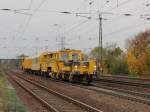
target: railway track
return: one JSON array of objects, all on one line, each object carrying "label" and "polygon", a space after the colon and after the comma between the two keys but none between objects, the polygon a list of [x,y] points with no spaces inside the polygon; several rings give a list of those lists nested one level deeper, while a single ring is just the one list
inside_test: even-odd
[{"label": "railway track", "polygon": [[[98,85],[96,84],[92,84],[89,86],[87,86],[79,84],[70,84],[73,86],[79,87],[81,88],[90,90],[103,93],[106,94],[118,97],[125,99],[126,99],[137,102],[145,104],[150,105],[150,94],[143,93],[141,92],[137,92],[129,90],[115,88],[111,87]],[[63,82],[61,80],[61,83],[67,84],[69,83]],[[60,82],[59,80],[58,83],[60,83]]]},{"label": "railway track", "polygon": [[45,86],[41,84],[36,82],[37,81],[27,79],[27,78],[16,75],[12,74],[12,72],[10,73],[7,72],[12,79],[13,80],[20,86],[29,93],[33,96],[46,107],[51,111],[49,112],[102,112],[102,111],[90,106],[86,104],[71,98],[72,97],[65,96],[67,95],[62,94],[50,89]]},{"label": "railway track", "polygon": [[[149,105],[150,105],[150,95],[145,93],[132,91],[130,90],[116,88],[105,86],[104,86],[97,84],[94,83],[89,86],[87,86],[80,84],[75,84],[69,83],[69,85],[70,85],[82,88],[82,89],[86,89],[95,91],[111,95],[122,98],[127,99],[133,101],[140,102],[138,103],[143,103]],[[66,85],[68,85],[68,82],[60,81],[52,80],[50,81],[55,81],[55,83],[62,83]],[[37,83],[41,82],[41,80],[37,79],[40,77],[34,76],[37,78],[34,78],[34,81],[35,79]],[[32,80],[33,80],[33,79],[29,79]],[[45,80],[44,78],[43,81]],[[21,74],[20,72],[19,74]]]},{"label": "railway track", "polygon": [[124,84],[132,86],[130,85],[134,86],[147,87],[149,88],[150,86],[150,79],[142,79],[132,78],[122,77],[108,76],[103,76],[99,79],[96,79],[93,81],[98,82],[108,82],[113,83]]},{"label": "railway track", "polygon": [[105,86],[95,83],[92,84],[92,85],[99,88],[108,89],[109,90],[116,91],[128,94],[136,96],[150,99],[150,94],[141,92],[139,92],[131,90],[118,88],[115,87]]},{"label": "railway track", "polygon": [[119,79],[123,80],[121,79],[128,80],[133,80],[131,81],[135,80],[134,81],[144,82],[142,81],[149,83],[150,83],[150,78],[144,78],[146,79],[142,78],[144,79],[134,77],[120,76],[114,76],[110,75],[106,76],[108,75],[104,75],[100,77],[102,78],[106,78],[109,79],[107,78],[112,79],[114,79],[121,80]]},{"label": "railway track", "polygon": [[143,84],[133,82],[129,83],[131,82],[118,81],[114,80],[109,80],[105,79],[107,80],[102,79],[104,80],[94,81],[93,80],[93,84],[94,86],[102,88],[107,89],[113,90],[126,93],[142,97],[147,98],[149,98],[150,100],[150,93],[149,95],[150,90],[150,86],[149,84],[145,84],[141,83]]}]

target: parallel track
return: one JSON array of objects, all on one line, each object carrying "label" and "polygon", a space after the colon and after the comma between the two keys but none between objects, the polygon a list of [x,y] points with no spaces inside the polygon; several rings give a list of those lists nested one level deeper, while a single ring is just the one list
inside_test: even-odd
[{"label": "parallel track", "polygon": [[[118,97],[126,99],[137,102],[142,103],[149,105],[150,105],[150,95],[145,93],[137,92],[128,90],[115,88],[106,86],[103,86],[98,84],[94,84],[94,83],[88,86],[87,86],[80,84],[67,83],[67,82],[55,80],[50,80],[53,81],[56,83],[62,83],[68,85],[68,84],[74,86],[84,89],[92,90],[95,91],[100,92],[106,94],[107,94]],[[35,76],[36,78],[35,77],[34,81],[39,82],[41,82],[37,79],[40,77]],[[47,80],[43,78],[43,82],[45,80]],[[23,73],[19,73],[17,74],[21,74]],[[30,79],[31,81],[34,79]]]},{"label": "parallel track", "polygon": [[[102,112],[102,111],[90,106],[86,104],[71,98],[67,96],[50,89],[41,84],[36,82],[33,79],[32,81],[24,77],[18,76],[19,75],[14,75],[14,72],[13,75],[15,76],[10,75],[11,78],[20,86],[33,96],[39,101],[43,104],[52,112]],[[45,94],[45,95],[42,96],[41,93],[41,91],[44,95]],[[30,86],[34,86],[32,88],[32,90]],[[12,73],[13,72],[9,73],[10,74],[12,74]],[[45,97],[46,94],[46,96],[46,98],[43,97]]]},{"label": "parallel track", "polygon": [[133,77],[121,76],[117,75],[119,76],[114,76],[110,75],[106,76],[108,75],[104,75],[100,77],[102,78],[106,78],[109,79],[107,78],[119,79],[132,80],[143,82],[143,81],[146,82],[150,82],[150,78],[145,78],[145,79]]},{"label": "parallel track", "polygon": [[125,89],[127,90],[118,88],[105,86],[95,83],[91,84],[96,87],[110,90],[115,91],[116,91],[128,94],[136,96],[150,99],[150,94],[145,93],[141,92],[137,92],[132,90]]},{"label": "parallel track", "polygon": [[121,80],[121,77],[115,77],[107,76],[103,76],[99,79],[96,79],[93,81],[98,82],[107,82],[114,83],[123,84],[131,86],[138,86],[143,87],[150,88],[150,79],[142,79],[128,78],[123,78],[123,76]]}]

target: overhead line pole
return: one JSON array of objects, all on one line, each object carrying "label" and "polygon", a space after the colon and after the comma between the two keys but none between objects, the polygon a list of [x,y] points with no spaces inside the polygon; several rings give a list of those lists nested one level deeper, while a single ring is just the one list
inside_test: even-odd
[{"label": "overhead line pole", "polygon": [[[106,19],[102,17],[103,14],[104,13],[99,11],[98,16],[99,25],[98,40],[98,51],[97,64],[97,68],[96,66],[97,70],[97,77],[100,77],[98,76],[103,75],[103,67],[102,69],[103,61],[103,27],[102,22],[103,24],[103,18],[104,20]],[[91,17],[83,16],[78,15],[81,14],[89,14],[87,13],[76,13],[75,12],[76,16],[85,17],[89,19],[93,19]],[[133,16],[133,15],[129,13],[124,13],[126,14],[122,14],[120,15],[129,16]],[[72,14],[74,13],[68,12],[59,12],[61,13]],[[106,13],[104,14],[114,14],[112,13],[108,13],[110,12]],[[118,4],[118,0],[117,0],[117,4]],[[147,19],[149,19],[148,17]]]},{"label": "overhead line pole", "polygon": [[[103,42],[101,41],[103,41],[102,37],[103,39],[102,32],[102,21],[103,17],[102,19],[102,14],[100,11],[98,14],[99,18],[98,16],[99,24],[99,31],[98,36],[99,40],[98,45],[98,52],[97,65],[97,75],[99,76],[103,74],[102,64],[103,56],[102,57],[103,53]],[[73,14],[70,12],[62,12],[60,13]],[[81,17],[87,17],[85,18],[91,19],[91,17],[83,16]],[[76,12],[76,16],[79,16],[78,12],[77,14]]]},{"label": "overhead line pole", "polygon": [[99,19],[98,17],[99,22],[98,20],[99,24],[99,28],[98,39],[98,51],[97,64],[97,76],[98,78],[101,73],[101,68],[100,70],[101,66],[101,62],[102,56],[101,51],[102,45],[101,47],[102,43],[102,15],[103,14],[99,13]]},{"label": "overhead line pole", "polygon": [[103,53],[103,47],[102,36],[103,38],[102,33],[102,15],[103,14],[99,13],[99,38],[98,51],[98,58],[97,71],[98,75],[102,75],[103,74],[102,71],[102,65],[103,55],[102,57]]}]

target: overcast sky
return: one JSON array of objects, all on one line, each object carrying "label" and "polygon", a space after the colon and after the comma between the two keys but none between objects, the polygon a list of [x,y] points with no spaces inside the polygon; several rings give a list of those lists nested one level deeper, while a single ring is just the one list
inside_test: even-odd
[{"label": "overcast sky", "polygon": [[[23,53],[31,56],[46,50],[53,51],[60,49],[60,43],[61,37],[65,37],[67,48],[76,49],[80,49],[86,52],[90,51],[93,48],[98,45],[98,19],[94,19],[98,17],[98,10],[103,13],[103,18],[106,20],[103,20],[103,45],[105,46],[111,43],[115,43],[123,49],[125,49],[125,40],[132,38],[139,32],[146,30],[150,27],[150,20],[146,20],[145,18],[140,18],[140,15],[149,14],[150,10],[150,7],[147,7],[149,0],[118,0],[118,6],[117,4],[117,0],[110,0],[107,2],[105,2],[109,0],[0,0],[0,9],[7,9],[18,10],[16,14],[12,11],[0,10],[0,58],[14,58],[19,55]],[[62,11],[69,11],[73,14],[61,14]],[[72,13],[92,13],[90,14],[81,14],[78,16]],[[92,17],[92,19],[89,19],[80,16],[88,16]],[[123,15],[129,13],[133,15],[129,17]],[[21,9],[28,9],[26,10],[19,10]],[[110,14],[111,11],[114,14]]]}]

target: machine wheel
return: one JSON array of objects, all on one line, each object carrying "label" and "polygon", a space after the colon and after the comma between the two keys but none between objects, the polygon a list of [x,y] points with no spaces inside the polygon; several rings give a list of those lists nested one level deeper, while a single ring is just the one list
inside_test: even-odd
[{"label": "machine wheel", "polygon": [[69,77],[69,82],[72,82],[70,83],[74,82],[74,74],[70,74]]},{"label": "machine wheel", "polygon": [[92,80],[92,76],[90,75],[86,75],[86,78],[87,84],[90,84]]},{"label": "machine wheel", "polygon": [[53,79],[57,78],[55,77],[55,73],[54,72],[50,72],[49,74],[52,79]]},{"label": "machine wheel", "polygon": [[57,80],[61,80],[62,79],[62,75],[59,73],[57,73],[56,78]]},{"label": "machine wheel", "polygon": [[65,73],[62,73],[62,75],[61,80],[65,80]]}]

